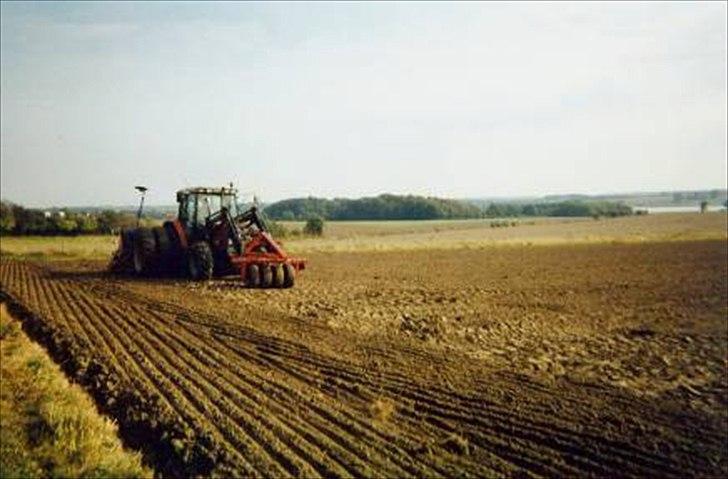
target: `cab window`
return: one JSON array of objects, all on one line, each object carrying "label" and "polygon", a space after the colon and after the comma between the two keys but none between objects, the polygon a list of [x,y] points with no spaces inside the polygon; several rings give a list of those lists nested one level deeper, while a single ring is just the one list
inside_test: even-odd
[{"label": "cab window", "polygon": [[200,224],[200,221],[198,217],[198,212],[197,195],[191,195],[187,197],[186,205],[189,223]]},{"label": "cab window", "polygon": [[199,224],[203,224],[205,222],[206,218],[213,214],[218,212],[221,208],[220,205],[221,203],[220,196],[216,195],[199,195],[197,203],[198,218],[197,220]]},{"label": "cab window", "polygon": [[230,195],[227,195],[222,197],[222,207],[228,208],[227,209],[234,218],[237,214],[237,208],[236,204],[234,200],[234,196]]}]

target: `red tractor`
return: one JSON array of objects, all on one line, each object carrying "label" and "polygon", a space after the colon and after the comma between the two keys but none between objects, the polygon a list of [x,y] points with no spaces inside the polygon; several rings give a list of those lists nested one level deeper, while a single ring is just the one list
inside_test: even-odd
[{"label": "red tractor", "polygon": [[[289,256],[273,238],[256,206],[243,211],[238,211],[237,192],[233,187],[216,188],[198,187],[177,191],[178,217],[159,226],[151,228],[141,227],[122,230],[119,247],[110,264],[111,271],[132,273],[138,275],[170,274],[187,276],[194,280],[206,280],[216,276],[239,275],[248,287],[287,288],[293,286],[297,272],[305,269],[306,260]],[[138,187],[144,194],[145,188]]]}]

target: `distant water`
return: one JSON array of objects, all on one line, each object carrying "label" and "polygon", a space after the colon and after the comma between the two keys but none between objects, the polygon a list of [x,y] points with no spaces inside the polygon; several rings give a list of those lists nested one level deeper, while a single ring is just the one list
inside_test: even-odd
[{"label": "distant water", "polygon": [[[700,207],[696,205],[697,206],[671,206],[649,207],[642,207],[636,206],[632,208],[635,210],[647,210],[649,214],[670,213],[677,213],[692,212],[696,213],[700,212]],[[725,210],[725,207],[716,205],[708,205],[708,211],[718,211]]]}]

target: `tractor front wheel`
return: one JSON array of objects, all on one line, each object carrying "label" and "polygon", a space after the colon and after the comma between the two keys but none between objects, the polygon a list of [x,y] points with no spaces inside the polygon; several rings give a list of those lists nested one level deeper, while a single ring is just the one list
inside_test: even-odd
[{"label": "tractor front wheel", "polygon": [[188,273],[191,279],[198,281],[207,280],[212,278],[214,263],[212,252],[209,245],[205,242],[201,241],[193,244],[188,250],[187,261]]}]

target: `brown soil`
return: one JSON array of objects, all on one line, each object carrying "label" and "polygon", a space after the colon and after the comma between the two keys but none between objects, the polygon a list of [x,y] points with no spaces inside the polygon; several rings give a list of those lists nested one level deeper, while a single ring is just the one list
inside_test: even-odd
[{"label": "brown soil", "polygon": [[4,260],[0,267],[1,288],[12,309],[23,314],[27,329],[45,343],[67,371],[92,391],[100,405],[119,422],[127,441],[144,449],[160,471],[171,475],[220,474],[283,476],[500,476],[504,475],[699,476],[728,474],[728,331],[728,255],[725,241],[497,247],[487,249],[310,255],[310,267],[292,290],[250,290],[229,279],[200,284],[169,280],[131,280],[98,274],[102,263],[34,263]]}]

